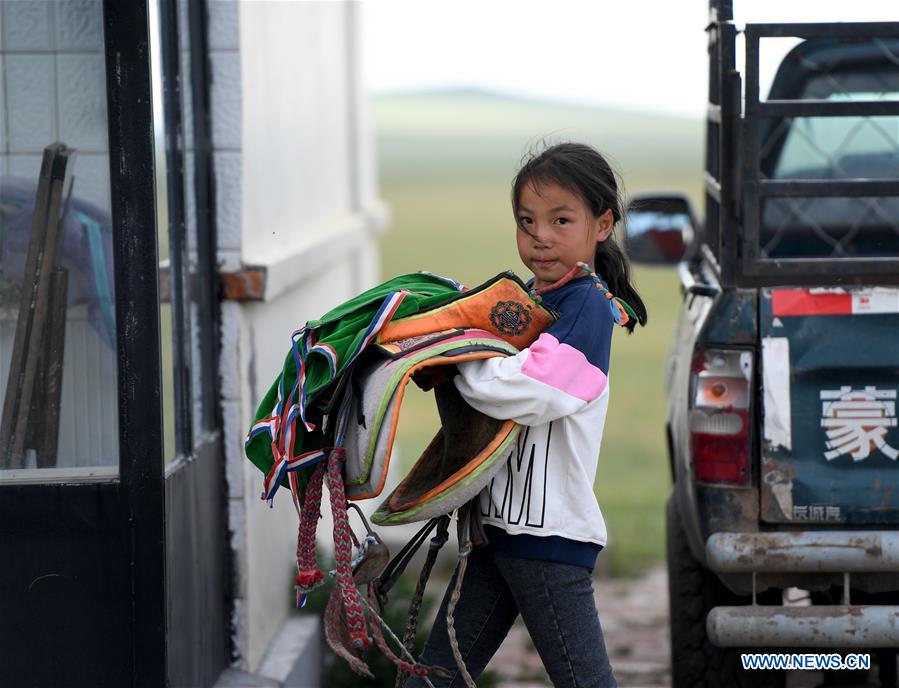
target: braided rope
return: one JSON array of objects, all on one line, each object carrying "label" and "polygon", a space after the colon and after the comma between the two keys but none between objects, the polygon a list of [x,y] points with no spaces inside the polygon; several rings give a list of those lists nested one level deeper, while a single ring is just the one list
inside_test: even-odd
[{"label": "braided rope", "polygon": [[329,598],[324,614],[324,627],[326,642],[334,653],[348,663],[352,670],[363,676],[374,678],[366,663],[351,651],[345,625],[340,613],[341,602],[338,585],[335,585]]},{"label": "braided rope", "polygon": [[464,680],[467,688],[476,688],[476,684],[467,670],[464,659],[459,648],[454,625],[453,613],[461,595],[461,587],[467,566],[468,558],[468,553],[460,553],[460,560],[457,572],[455,585],[448,604],[446,618],[448,635],[453,656]]},{"label": "braided rope", "polygon": [[342,475],[343,449],[338,447],[332,450],[329,456],[326,477],[330,496],[334,528],[335,559],[337,566],[335,592],[339,590],[340,598],[344,613],[344,619],[349,637],[355,647],[362,650],[366,649],[372,644],[367,632],[362,601],[352,576],[352,546],[353,536],[349,525],[346,497]]},{"label": "braided rope", "polygon": [[[378,605],[376,585],[370,584],[368,590],[368,599],[367,610],[377,623],[372,623],[372,635],[378,648],[398,669],[398,677],[408,674],[413,674],[418,677],[425,679],[428,686],[433,685],[426,678],[428,674],[428,668],[416,661],[410,651],[401,644],[382,617],[375,611]],[[409,657],[412,661],[405,661],[394,653],[387,643],[382,632],[381,627],[387,630],[390,635],[401,648],[401,652]]]},{"label": "braided rope", "polygon": [[305,603],[306,593],[322,584],[323,580],[323,573],[317,568],[316,553],[316,530],[318,521],[321,517],[321,510],[322,487],[325,468],[324,463],[318,463],[307,485],[300,521],[298,527],[296,558],[297,564],[297,572],[295,583],[297,590],[297,606],[301,608]]},{"label": "braided rope", "polygon": [[[426,585],[429,579],[439,551],[446,538],[441,539],[436,535],[432,540],[410,604],[406,625],[404,632],[402,644],[406,651],[410,653],[414,651],[417,632],[417,624]],[[400,671],[397,675],[395,688],[402,688],[407,672]]]}]

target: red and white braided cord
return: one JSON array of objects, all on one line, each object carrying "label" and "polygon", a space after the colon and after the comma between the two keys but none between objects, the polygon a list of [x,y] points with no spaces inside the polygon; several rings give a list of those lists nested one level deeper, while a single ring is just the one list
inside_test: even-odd
[{"label": "red and white braided cord", "polygon": [[352,576],[352,546],[353,538],[348,519],[346,498],[342,472],[342,464],[344,460],[343,448],[334,448],[329,455],[326,477],[332,509],[336,570],[336,580],[335,591],[339,590],[348,636],[355,647],[364,651],[372,644],[367,632],[363,603]]}]

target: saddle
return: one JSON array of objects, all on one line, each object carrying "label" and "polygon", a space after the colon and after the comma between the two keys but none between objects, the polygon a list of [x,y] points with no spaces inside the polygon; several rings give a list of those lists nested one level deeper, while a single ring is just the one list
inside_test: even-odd
[{"label": "saddle", "polygon": [[[344,476],[347,497],[353,501],[379,496],[385,484],[406,386],[417,373],[439,366],[452,366],[459,362],[515,354],[519,350],[501,338],[483,330],[469,328],[452,330],[375,345],[353,372],[343,392],[350,400],[343,445],[346,457]],[[372,520],[378,525],[395,525],[430,519],[453,511],[471,500],[495,473],[497,460],[518,434],[519,428],[514,422],[496,420],[476,411],[466,403],[449,380],[434,385],[433,389],[441,424],[434,438],[408,473],[372,516]]]},{"label": "saddle", "polygon": [[[360,654],[371,645],[368,629],[380,649],[404,672],[426,677],[428,671],[411,656],[417,613],[426,580],[440,546],[446,541],[451,513],[458,512],[460,555],[459,587],[472,544],[473,500],[502,466],[501,460],[521,428],[513,422],[493,419],[467,405],[451,381],[454,366],[463,361],[513,355],[531,343],[556,318],[513,273],[506,271],[470,291],[445,278],[434,278],[456,286],[452,293],[426,294],[390,289],[390,281],[366,293],[383,295],[383,299],[356,300],[358,308],[338,307],[339,318],[327,317],[295,332],[285,366],[260,408],[247,439],[247,456],[267,472],[263,498],[271,500],[279,485],[288,484],[299,516],[296,589],[298,607],[304,604],[307,593],[325,580],[315,559],[315,533],[324,483],[328,486],[334,523],[336,582],[325,612],[325,636],[332,649],[362,675],[371,675]],[[366,535],[358,539],[349,526],[348,502],[380,497],[385,485],[406,387],[414,379],[433,389],[441,424],[430,444],[371,518],[376,524],[385,526],[426,521],[424,526],[392,561],[379,537],[365,523]],[[413,556],[414,551],[435,531],[414,599],[399,656],[387,645],[385,632],[400,644],[380,616],[387,594]],[[329,360],[327,371],[311,376],[306,371],[315,358]],[[419,307],[400,309],[409,296]],[[367,583],[367,598],[362,598],[356,586]],[[347,332],[346,322],[364,333]]]}]

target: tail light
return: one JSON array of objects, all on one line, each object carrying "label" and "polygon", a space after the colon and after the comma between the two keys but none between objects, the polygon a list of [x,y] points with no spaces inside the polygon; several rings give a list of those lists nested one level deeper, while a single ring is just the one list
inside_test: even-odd
[{"label": "tail light", "polygon": [[745,485],[749,483],[750,437],[750,414],[752,391],[753,354],[747,351],[711,349],[697,351],[694,356],[691,383],[691,402],[689,414],[692,456],[696,479],[701,482],[722,484]]}]

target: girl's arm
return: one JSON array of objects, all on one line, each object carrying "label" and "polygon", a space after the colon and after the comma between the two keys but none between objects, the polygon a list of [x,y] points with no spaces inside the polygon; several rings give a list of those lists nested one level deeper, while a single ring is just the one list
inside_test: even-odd
[{"label": "girl's arm", "polygon": [[521,424],[532,426],[545,423],[574,413],[603,395],[606,389],[612,330],[614,326],[608,302],[588,282],[579,289],[567,293],[553,305],[562,315],[532,345],[514,356],[466,362],[458,365],[459,373],[454,379],[457,389],[471,406],[489,416],[499,419],[511,419]]},{"label": "girl's arm", "polygon": [[607,387],[607,374],[588,359],[585,353],[572,345],[558,339],[550,332],[543,332],[532,345],[514,356],[492,358],[466,362],[458,364],[459,375],[454,378],[454,384],[468,404],[480,412],[497,419],[510,419],[521,424],[531,426],[543,424],[574,413],[601,396]]}]

